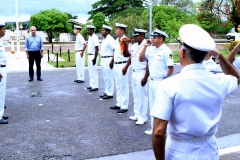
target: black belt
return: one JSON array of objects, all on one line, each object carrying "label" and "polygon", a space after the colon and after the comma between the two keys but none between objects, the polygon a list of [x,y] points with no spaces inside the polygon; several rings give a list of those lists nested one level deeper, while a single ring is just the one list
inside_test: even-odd
[{"label": "black belt", "polygon": [[81,52],[83,50],[76,50],[76,52]]},{"label": "black belt", "polygon": [[114,56],[103,56],[100,58],[109,58]]},{"label": "black belt", "polygon": [[127,61],[124,61],[120,62],[115,62],[115,64],[120,64],[127,63]]},{"label": "black belt", "polygon": [[6,67],[6,65],[0,65],[0,67]]},{"label": "black belt", "polygon": [[96,55],[91,53],[90,53],[87,55]]}]

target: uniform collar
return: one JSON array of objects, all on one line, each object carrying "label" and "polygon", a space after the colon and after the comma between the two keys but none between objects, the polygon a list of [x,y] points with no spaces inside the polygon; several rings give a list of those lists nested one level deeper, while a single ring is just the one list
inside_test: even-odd
[{"label": "uniform collar", "polygon": [[146,39],[145,39],[140,43],[142,44],[138,45],[138,43],[135,43],[139,46],[145,45],[144,44],[146,43]]},{"label": "uniform collar", "polygon": [[181,71],[182,72],[183,72],[196,69],[206,69],[203,64],[199,63],[193,63],[195,64],[191,64],[184,67]]},{"label": "uniform collar", "polygon": [[165,48],[165,46],[167,45],[163,44],[158,48],[156,48],[156,45],[154,49],[159,50],[163,50],[161,49]]}]

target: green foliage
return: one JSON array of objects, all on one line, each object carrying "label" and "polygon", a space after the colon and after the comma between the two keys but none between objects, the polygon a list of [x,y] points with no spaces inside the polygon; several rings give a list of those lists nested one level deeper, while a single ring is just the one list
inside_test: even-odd
[{"label": "green foliage", "polygon": [[98,13],[93,16],[93,25],[96,27],[95,31],[96,33],[100,33],[102,29],[102,25],[105,24],[105,15],[101,12]]},{"label": "green foliage", "polygon": [[[70,14],[71,13],[64,12],[68,15],[68,19],[77,19],[78,17],[78,16]],[[73,28],[69,31],[71,34],[75,34],[73,32],[74,24],[72,24],[74,23],[70,24],[71,28]]]},{"label": "green foliage", "polygon": [[111,18],[112,19],[116,19],[118,17],[128,17],[126,16],[130,14],[129,13],[133,14],[140,15],[144,12],[143,11],[147,10],[143,8],[129,8],[127,9],[122,11],[118,13],[114,13]]},{"label": "green foliage", "polygon": [[192,0],[161,0],[160,3],[160,4],[174,7],[185,12],[192,12],[194,9],[194,4]]},{"label": "green foliage", "polygon": [[[230,43],[227,43],[222,45],[226,51],[227,50],[229,52],[231,52],[234,48],[240,41],[230,41]],[[238,52],[238,54],[239,54],[239,53]]]},{"label": "green foliage", "polygon": [[129,8],[143,8],[143,0],[109,0],[100,0],[98,1],[92,5],[92,7],[93,9],[87,13],[90,15],[89,19],[92,19],[94,15],[98,13],[98,12],[102,12],[106,17],[111,18],[112,15],[120,12],[125,10]]},{"label": "green foliage", "polygon": [[[164,31],[169,35],[170,39],[173,39],[179,36],[179,34],[178,32],[181,26],[185,24],[196,23],[196,17],[193,15],[188,14],[174,7],[164,5],[160,5],[158,6],[154,6],[153,9],[153,19],[155,20],[156,24],[156,28],[160,29],[160,30]],[[168,42],[168,39],[167,40]]]},{"label": "green foliage", "polygon": [[71,31],[71,26],[68,22],[68,14],[67,14],[55,9],[52,9],[48,10],[44,10],[39,12],[35,14],[30,17],[30,22],[31,26],[37,26],[35,27],[39,30],[45,31],[47,33],[49,42],[52,42],[52,38],[55,36],[59,36],[57,35],[61,33],[66,33]]},{"label": "green foliage", "polygon": [[[122,23],[127,25],[128,27],[126,31],[126,36],[131,37],[131,36],[133,33],[134,28],[138,28],[148,30],[149,28],[149,12],[146,8],[143,13],[142,11],[142,14],[131,13],[131,12],[127,14],[123,17],[122,16],[118,16],[117,18],[112,20],[110,23],[111,26],[115,26],[115,23]],[[154,27],[156,23],[153,20],[153,25]],[[112,31],[112,35],[115,36],[113,32]]]}]

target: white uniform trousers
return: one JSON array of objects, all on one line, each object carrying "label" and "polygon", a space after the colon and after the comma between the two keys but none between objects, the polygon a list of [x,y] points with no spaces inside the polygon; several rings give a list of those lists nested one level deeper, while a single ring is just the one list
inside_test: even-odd
[{"label": "white uniform trousers", "polygon": [[200,139],[198,138],[191,140],[185,141],[172,139],[170,136],[168,136],[166,141],[165,152],[165,159],[168,160],[218,160],[218,148],[215,136],[212,136],[205,139],[200,140],[201,138]]},{"label": "white uniform trousers", "polygon": [[77,76],[77,80],[81,80],[84,81],[85,69],[85,52],[82,58],[80,55],[80,52],[76,52],[75,56],[76,68]]},{"label": "white uniform trousers", "polygon": [[4,114],[5,99],[6,85],[7,74],[6,67],[0,67],[0,72],[3,78],[1,78],[0,87],[0,119],[2,119],[2,117]]},{"label": "white uniform trousers", "polygon": [[105,90],[104,94],[105,93],[109,96],[113,96],[114,88],[114,74],[113,69],[111,69],[109,65],[112,59],[112,57],[108,57],[110,58],[102,58],[101,60],[101,64],[102,72],[104,80],[105,86]]},{"label": "white uniform trousers", "polygon": [[90,87],[94,88],[98,88],[98,76],[97,67],[98,59],[97,57],[96,63],[93,67],[93,65],[92,61],[95,56],[96,55],[88,55],[88,67],[89,71],[90,83]]},{"label": "white uniform trousers", "polygon": [[[153,81],[150,77],[149,88],[149,108],[150,112],[151,112],[156,96],[157,91],[160,83],[161,83],[162,79],[154,79]],[[153,130],[154,117],[151,116],[151,129]]]},{"label": "white uniform trousers", "polygon": [[135,114],[138,118],[138,120],[145,121],[147,121],[148,117],[147,118],[148,102],[148,83],[144,84],[146,85],[144,86],[141,85],[141,81],[143,78],[145,74],[146,70],[136,70],[132,72],[132,88],[134,103],[134,112]]},{"label": "white uniform trousers", "polygon": [[116,86],[116,96],[117,102],[116,106],[121,107],[121,109],[128,109],[129,99],[129,87],[128,72],[129,72],[128,70],[124,76],[122,74],[122,69],[125,67],[126,63],[122,63],[124,64],[114,64],[114,74]]}]

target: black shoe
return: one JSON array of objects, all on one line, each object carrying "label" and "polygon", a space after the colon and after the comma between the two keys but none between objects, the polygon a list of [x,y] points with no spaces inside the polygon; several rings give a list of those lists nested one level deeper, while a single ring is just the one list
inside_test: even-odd
[{"label": "black shoe", "polygon": [[77,82],[79,80],[74,80],[74,82]]},{"label": "black shoe", "polygon": [[97,88],[91,88],[93,89],[89,89],[89,91],[97,91],[99,89]]},{"label": "black shoe", "polygon": [[123,113],[128,111],[128,109],[120,109],[116,112],[119,113]]},{"label": "black shoe", "polygon": [[113,96],[109,96],[107,95],[101,98],[104,99],[108,99],[113,98]]},{"label": "black shoe", "polygon": [[39,78],[36,79],[39,81],[43,81],[43,79]]},{"label": "black shoe", "polygon": [[75,83],[84,83],[84,81],[80,80],[79,80]]},{"label": "black shoe", "polygon": [[92,89],[92,87],[87,87],[88,90]]},{"label": "black shoe", "polygon": [[6,120],[6,119],[10,118],[7,116],[3,116],[2,119]]},{"label": "black shoe", "polygon": [[28,81],[31,82],[29,81],[33,81],[33,78],[30,78]]},{"label": "black shoe", "polygon": [[0,122],[0,124],[8,124],[8,121],[7,121],[3,119],[1,119]]},{"label": "black shoe", "polygon": [[108,94],[104,93],[105,94],[99,96],[102,98]]},{"label": "black shoe", "polygon": [[5,104],[4,109],[6,109],[6,105]]},{"label": "black shoe", "polygon": [[119,109],[121,108],[117,106],[114,106],[110,107],[110,109]]}]

